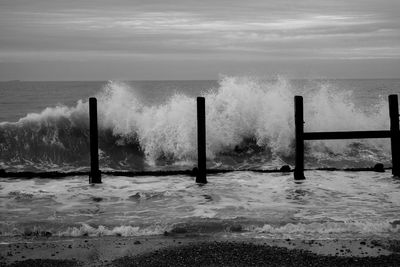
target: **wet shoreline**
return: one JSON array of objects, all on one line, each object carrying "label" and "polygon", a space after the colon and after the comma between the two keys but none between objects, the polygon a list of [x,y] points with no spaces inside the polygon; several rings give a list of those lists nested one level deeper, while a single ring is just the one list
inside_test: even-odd
[{"label": "wet shoreline", "polygon": [[241,238],[225,235],[217,236],[172,234],[167,236],[113,237],[52,238],[38,238],[10,243],[0,242],[0,266],[157,266],[161,265],[166,266],[246,266],[250,265],[261,266],[324,266],[363,266],[367,265],[382,266],[394,266],[400,264],[400,241],[383,239],[323,240]]}]

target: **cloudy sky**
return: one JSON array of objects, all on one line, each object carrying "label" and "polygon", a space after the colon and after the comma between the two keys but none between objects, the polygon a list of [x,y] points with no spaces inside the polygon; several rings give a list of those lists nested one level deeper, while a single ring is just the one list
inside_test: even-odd
[{"label": "cloudy sky", "polygon": [[282,74],[290,77],[353,78],[400,78],[400,0],[292,0],[260,0],[256,1],[230,0],[188,0],[182,1],[160,0],[112,0],[0,0],[0,80],[96,80],[119,79],[127,80],[166,79],[216,79],[220,74],[231,75],[255,75],[266,77]]}]

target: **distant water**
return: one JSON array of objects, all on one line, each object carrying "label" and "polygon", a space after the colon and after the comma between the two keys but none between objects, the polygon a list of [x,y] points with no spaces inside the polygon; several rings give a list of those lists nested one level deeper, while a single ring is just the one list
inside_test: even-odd
[{"label": "distant water", "polygon": [[[383,130],[389,128],[387,95],[400,93],[400,80],[290,80],[286,79],[264,80],[252,77],[223,77],[219,81],[67,82],[0,82],[0,168],[11,171],[89,170],[88,96],[98,97],[100,166],[104,170],[150,170],[191,169],[196,163],[196,108],[195,97],[201,95],[206,97],[208,167],[238,169],[263,169],[278,168],[285,164],[294,165],[294,148],[293,97],[297,94],[304,95],[305,131],[368,130]],[[0,235],[7,236],[42,234],[46,232],[62,236],[103,235],[133,235],[160,234],[180,226],[193,232],[227,232],[242,225],[242,232],[235,234],[262,237],[285,238],[350,238],[370,236],[399,238],[400,210],[400,183],[389,173],[367,173],[308,171],[306,181],[295,183],[291,174],[264,174],[248,172],[237,172],[210,176],[207,186],[197,186],[191,177],[103,177],[103,184],[88,186],[88,177],[72,177],[58,180],[0,178]],[[320,167],[368,167],[380,161],[390,167],[390,147],[389,140],[306,141],[306,166],[311,168]]]}]

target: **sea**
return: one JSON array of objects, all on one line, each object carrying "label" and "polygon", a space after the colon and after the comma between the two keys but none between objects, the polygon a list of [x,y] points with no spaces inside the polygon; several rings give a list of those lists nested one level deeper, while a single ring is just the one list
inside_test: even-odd
[{"label": "sea", "polygon": [[[201,234],[221,234],[260,238],[336,239],[373,237],[400,239],[400,179],[393,177],[390,169],[380,172],[347,171],[343,169],[373,167],[377,162],[391,168],[390,139],[305,141],[305,181],[295,181],[292,173],[261,173],[253,170],[275,170],[286,164],[294,169],[294,95],[304,96],[304,127],[306,131],[389,130],[388,94],[400,94],[400,79],[290,79],[278,76],[273,79],[245,76],[222,76],[217,80],[152,81],[36,82],[16,81],[0,82],[0,169],[7,172],[86,171],[90,170],[88,97],[96,97],[98,102],[99,148],[100,169],[104,171],[161,171],[190,170],[197,165],[196,96],[204,96],[206,101],[207,169],[227,169],[233,172],[207,175],[208,184],[196,184],[193,177],[184,175],[131,177],[103,175],[101,184],[89,184],[87,175],[54,179],[36,178],[0,178],[0,235],[3,240],[19,237],[46,236],[72,237],[89,236],[133,236],[158,235],[172,231]],[[320,168],[336,168],[336,171],[318,170]]]}]

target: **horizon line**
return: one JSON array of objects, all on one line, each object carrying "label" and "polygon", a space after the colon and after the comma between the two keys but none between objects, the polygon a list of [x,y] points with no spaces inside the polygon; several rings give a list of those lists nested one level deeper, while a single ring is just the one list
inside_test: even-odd
[{"label": "horizon line", "polygon": [[[0,82],[4,83],[21,82],[105,82],[110,81],[133,82],[154,82],[183,81],[181,82],[188,81],[217,81],[221,79],[131,79],[133,80],[127,79],[109,79],[99,80],[95,79],[91,80],[72,80],[74,79],[68,80],[29,80],[13,79],[8,80],[0,80]],[[400,80],[400,77],[395,78],[393,77],[387,77],[365,78],[334,78],[328,77],[300,78],[294,77],[296,78],[286,78],[289,80]],[[275,80],[279,78],[261,78],[261,80]],[[246,77],[245,75],[241,76],[239,75],[235,77]],[[247,76],[250,77],[258,77],[256,76]]]}]

